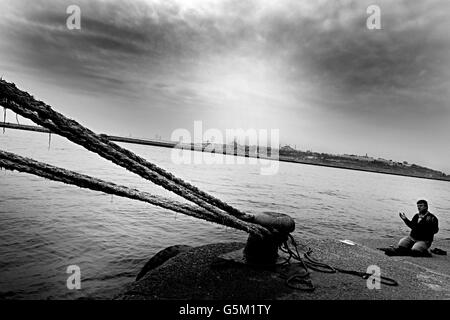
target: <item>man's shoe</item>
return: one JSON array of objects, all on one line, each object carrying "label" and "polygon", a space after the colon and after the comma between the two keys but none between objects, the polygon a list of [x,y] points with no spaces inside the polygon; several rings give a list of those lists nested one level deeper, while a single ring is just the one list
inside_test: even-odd
[{"label": "man's shoe", "polygon": [[431,250],[431,253],[438,255],[447,255],[447,252],[443,250],[438,248],[435,248]]}]

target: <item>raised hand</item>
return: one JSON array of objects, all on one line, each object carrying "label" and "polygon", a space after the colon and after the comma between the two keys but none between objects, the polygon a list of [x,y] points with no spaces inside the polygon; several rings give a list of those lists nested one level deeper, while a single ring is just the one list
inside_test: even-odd
[{"label": "raised hand", "polygon": [[402,220],[406,220],[407,219],[405,214],[402,212],[400,212],[399,215]]}]

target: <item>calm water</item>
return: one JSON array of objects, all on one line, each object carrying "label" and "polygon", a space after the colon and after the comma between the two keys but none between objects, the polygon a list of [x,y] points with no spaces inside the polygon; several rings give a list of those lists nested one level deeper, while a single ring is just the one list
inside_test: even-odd
[{"label": "calm water", "polygon": [[[247,240],[245,233],[174,213],[139,202],[50,181],[31,175],[7,171],[0,171],[0,298],[74,299],[79,297],[108,298],[113,296],[121,286],[132,281],[145,262],[154,254],[165,247],[177,244],[200,245],[216,242]],[[410,218],[415,211],[415,200],[426,197],[430,203],[430,210],[440,218],[440,230],[436,239],[450,238],[450,183],[445,182],[287,163],[280,163],[278,175],[260,176],[260,166],[247,164],[242,165],[177,165],[172,162],[170,149],[124,144],[124,146],[206,191],[245,211],[253,213],[272,211],[285,213],[296,219],[296,237],[319,237],[341,239],[376,238],[392,238],[393,243],[408,231],[398,216],[398,211],[405,211]],[[7,130],[5,134],[0,134],[1,149],[114,182],[158,194],[179,198],[127,171],[53,134],[49,150],[48,135]],[[66,270],[68,265],[78,265],[81,269],[82,289],[71,291],[66,288]]]}]

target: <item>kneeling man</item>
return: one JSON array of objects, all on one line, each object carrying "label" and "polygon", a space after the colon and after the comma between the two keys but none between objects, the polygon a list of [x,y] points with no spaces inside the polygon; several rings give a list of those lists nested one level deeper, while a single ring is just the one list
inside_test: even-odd
[{"label": "kneeling man", "polygon": [[398,244],[399,249],[410,250],[413,256],[430,256],[429,249],[434,239],[434,235],[439,231],[437,217],[428,211],[428,204],[426,200],[419,200],[417,203],[418,213],[410,220],[401,212],[399,213],[400,217],[411,230],[410,235],[401,239]]}]

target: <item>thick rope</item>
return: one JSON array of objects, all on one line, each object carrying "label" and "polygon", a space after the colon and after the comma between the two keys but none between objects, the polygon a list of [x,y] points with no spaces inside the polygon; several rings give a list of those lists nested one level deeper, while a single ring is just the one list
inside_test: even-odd
[{"label": "thick rope", "polygon": [[195,203],[209,210],[214,210],[215,206],[243,220],[252,221],[254,216],[246,214],[216,198],[200,190],[196,187],[176,177],[170,173],[110,141],[106,138],[96,134],[73,120],[67,118],[54,110],[43,102],[35,100],[32,96],[27,93],[16,88],[17,87],[13,84],[0,79],[0,97],[3,101],[4,106],[21,115],[50,130],[67,138],[71,141],[81,145],[90,151],[94,152],[107,159]]},{"label": "thick rope", "polygon": [[[56,133],[61,135],[95,153],[141,176],[187,199],[210,211],[220,214],[224,214],[217,207],[238,218],[245,221],[253,221],[254,216],[246,214],[203,192],[144,159],[98,135],[74,121],[53,110],[51,107],[40,101],[37,101],[27,93],[16,88],[14,84],[7,83],[6,81],[0,80],[0,97],[3,101],[3,106],[8,108],[15,112]],[[256,226],[259,230],[258,235],[268,234],[269,232],[265,227]]]},{"label": "thick rope", "polygon": [[159,196],[152,195],[152,194],[112,183],[75,172],[43,163],[11,153],[0,150],[0,167],[10,170],[15,170],[32,174],[52,180],[110,194],[146,202],[159,207],[167,209],[201,219],[227,226],[248,232],[258,234],[259,232],[257,225],[243,221],[231,215],[218,215],[200,207]]}]

